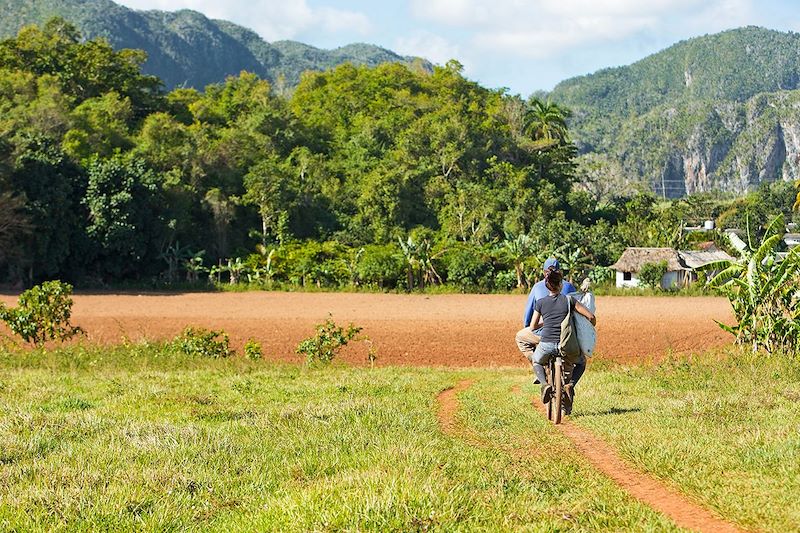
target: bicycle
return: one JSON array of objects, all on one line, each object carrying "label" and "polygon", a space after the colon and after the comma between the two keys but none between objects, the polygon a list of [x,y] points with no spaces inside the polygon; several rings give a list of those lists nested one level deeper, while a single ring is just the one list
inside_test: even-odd
[{"label": "bicycle", "polygon": [[562,407],[564,404],[564,386],[566,382],[566,377],[563,362],[563,356],[559,353],[556,357],[551,357],[545,369],[545,374],[547,379],[547,383],[552,387],[553,393],[550,400],[546,405],[548,419],[555,424],[560,424],[562,417]]}]

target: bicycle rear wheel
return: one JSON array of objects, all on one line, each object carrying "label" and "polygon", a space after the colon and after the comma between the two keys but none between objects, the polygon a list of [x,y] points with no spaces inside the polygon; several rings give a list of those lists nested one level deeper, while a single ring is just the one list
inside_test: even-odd
[{"label": "bicycle rear wheel", "polygon": [[560,424],[562,416],[563,382],[563,363],[561,357],[556,357],[554,362],[552,375],[553,389],[553,397],[548,407],[550,418],[554,424]]},{"label": "bicycle rear wheel", "polygon": [[[547,382],[554,390],[553,369],[554,367],[552,359],[545,368]],[[550,401],[546,403],[546,408],[548,420],[553,420],[554,412],[553,407],[554,403],[552,397]]]}]

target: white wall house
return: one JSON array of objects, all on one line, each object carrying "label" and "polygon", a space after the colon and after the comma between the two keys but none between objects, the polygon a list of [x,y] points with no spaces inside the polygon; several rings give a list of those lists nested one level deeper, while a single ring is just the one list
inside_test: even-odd
[{"label": "white wall house", "polygon": [[[621,288],[630,288],[643,287],[638,277],[636,272],[627,272],[618,270],[616,273],[616,287]],[[663,289],[678,288],[682,282],[683,273],[678,271],[668,271],[662,278],[661,285]]]},{"label": "white wall house", "polygon": [[631,287],[642,287],[639,277],[640,268],[645,264],[666,261],[667,265],[667,273],[662,277],[661,284],[662,289],[678,288],[683,285],[688,269],[681,259],[677,251],[670,248],[627,248],[617,262],[612,266],[616,271],[616,286],[620,288]]},{"label": "white wall house", "polygon": [[627,248],[617,262],[612,266],[616,271],[616,286],[621,288],[642,286],[639,277],[639,273],[643,265],[667,261],[667,271],[662,278],[661,283],[662,289],[676,289],[687,285],[697,279],[696,270],[708,264],[725,260],[734,260],[734,258],[713,246],[709,249],[697,251],[679,251],[669,248]]}]

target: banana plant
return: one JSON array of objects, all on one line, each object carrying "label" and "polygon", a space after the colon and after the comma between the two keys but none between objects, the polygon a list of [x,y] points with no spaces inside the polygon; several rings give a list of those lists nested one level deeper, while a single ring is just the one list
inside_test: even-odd
[{"label": "banana plant", "polygon": [[418,244],[414,242],[414,241],[410,235],[405,242],[398,236],[398,241],[406,263],[407,275],[407,282],[408,292],[414,289],[414,272],[419,262],[418,255]]},{"label": "banana plant", "polygon": [[205,254],[205,250],[201,250],[184,261],[183,266],[187,276],[186,278],[188,282],[193,283],[198,282],[200,273],[208,272],[208,268],[205,267],[203,263],[203,255]]},{"label": "banana plant", "polygon": [[500,251],[503,256],[513,264],[516,276],[517,284],[517,288],[521,288],[524,286],[529,286],[529,282],[525,272],[525,262],[534,252],[535,242],[529,235],[521,234],[515,237],[507,233],[504,240],[501,245]]},{"label": "banana plant", "polygon": [[568,246],[563,246],[553,255],[561,261],[562,270],[565,271],[570,282],[573,282],[576,275],[581,274],[589,266],[591,259],[590,255],[586,255],[580,247],[572,248]]},{"label": "banana plant", "polygon": [[778,253],[778,247],[783,237],[785,226],[784,216],[780,215],[771,222],[760,244],[754,246],[748,234],[748,245],[741,252],[741,258],[733,261],[720,261],[704,266],[703,271],[719,272],[707,282],[710,287],[719,289],[729,298],[737,321],[736,325],[728,325],[717,322],[721,328],[734,335],[738,344],[750,344],[754,352],[762,348],[770,353],[782,350],[796,350],[800,344],[800,293],[797,286],[800,281],[800,248],[793,249],[781,259]]}]

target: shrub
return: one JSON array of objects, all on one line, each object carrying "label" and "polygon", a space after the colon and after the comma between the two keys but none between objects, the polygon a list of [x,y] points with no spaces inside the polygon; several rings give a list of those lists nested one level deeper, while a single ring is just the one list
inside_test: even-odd
[{"label": "shrub", "polygon": [[305,339],[296,347],[296,353],[305,355],[306,359],[309,364],[320,363],[328,363],[332,361],[342,347],[346,345],[358,335],[362,328],[351,324],[345,329],[335,323],[330,315],[324,323],[316,325],[316,335]]},{"label": "shrub", "polygon": [[258,342],[253,339],[249,339],[245,344],[243,348],[244,354],[247,359],[252,360],[260,360],[263,356],[262,347]]},{"label": "shrub", "polygon": [[463,292],[467,292],[477,288],[488,289],[493,275],[492,262],[483,249],[477,246],[461,245],[452,249],[446,256],[447,280],[455,285]]},{"label": "shrub", "polygon": [[514,289],[517,285],[517,281],[516,272],[504,270],[499,272],[495,276],[495,287],[500,290],[509,291]]},{"label": "shrub", "polygon": [[368,245],[364,247],[364,252],[358,263],[357,270],[358,277],[365,283],[375,285],[381,288],[396,286],[405,276],[405,262],[401,252],[397,246],[393,244],[385,245]]},{"label": "shrub", "polygon": [[45,282],[26,291],[21,294],[16,308],[8,308],[0,302],[0,319],[7,323],[12,332],[23,338],[25,342],[40,346],[49,340],[63,341],[83,331],[79,328],[71,326],[70,322],[73,300],[71,299],[72,289],[71,285],[56,280]]},{"label": "shrub", "polygon": [[588,273],[588,277],[594,285],[602,285],[611,282],[614,278],[615,272],[613,268],[598,265],[592,268]]},{"label": "shrub", "polygon": [[646,263],[642,265],[639,274],[639,278],[644,285],[655,290],[660,290],[662,281],[664,276],[668,270],[668,266],[666,261],[661,261],[657,263]]},{"label": "shrub", "polygon": [[173,345],[177,350],[187,355],[217,358],[229,357],[233,352],[230,348],[228,334],[223,331],[218,331],[210,330],[200,327],[187,327],[181,335],[175,338]]}]

